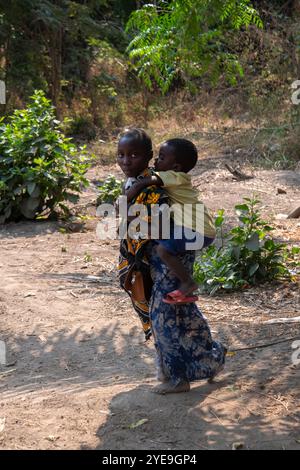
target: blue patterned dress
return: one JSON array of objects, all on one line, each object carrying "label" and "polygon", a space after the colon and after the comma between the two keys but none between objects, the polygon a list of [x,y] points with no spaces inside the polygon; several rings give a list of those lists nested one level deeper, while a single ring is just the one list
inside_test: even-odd
[{"label": "blue patterned dress", "polygon": [[[211,378],[225,364],[225,348],[221,343],[213,341],[209,327],[205,318],[195,303],[176,306],[167,304],[162,301],[166,294],[178,288],[179,281],[170,272],[167,267],[160,259],[157,254],[153,243],[149,243],[148,254],[150,260],[151,276],[154,283],[150,304],[150,315],[153,336],[157,354],[157,361],[165,376],[176,386],[180,381],[192,381]],[[195,252],[186,252],[181,258],[186,268],[191,272],[195,258]]]}]

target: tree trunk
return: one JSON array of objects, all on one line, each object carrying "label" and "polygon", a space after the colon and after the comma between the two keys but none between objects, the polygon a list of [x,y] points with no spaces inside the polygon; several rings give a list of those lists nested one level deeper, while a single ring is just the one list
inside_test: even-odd
[{"label": "tree trunk", "polygon": [[[298,44],[299,40],[298,35],[299,37],[298,23],[296,27],[296,24],[291,35],[291,52],[294,71],[295,76],[300,79],[300,58]],[[297,24],[300,18],[300,0],[291,0],[290,5],[290,14],[293,18],[294,20],[298,20]]]},{"label": "tree trunk", "polygon": [[300,0],[293,0],[292,5],[292,10],[293,14],[295,17],[299,17],[300,15]]},{"label": "tree trunk", "polygon": [[52,30],[48,31],[48,45],[50,61],[51,65],[50,77],[50,94],[52,102],[56,109],[57,116],[59,116],[59,98],[61,90],[61,83],[62,61],[62,45],[63,31],[61,27],[57,30]]},{"label": "tree trunk", "polygon": [[6,90],[5,98],[5,103],[1,105],[1,114],[5,115],[6,114],[8,98],[9,96],[9,91],[7,81],[7,73],[9,66],[10,41],[11,39],[11,31],[10,31],[5,43],[1,52],[0,61],[0,66],[4,72],[2,78],[5,84]]}]

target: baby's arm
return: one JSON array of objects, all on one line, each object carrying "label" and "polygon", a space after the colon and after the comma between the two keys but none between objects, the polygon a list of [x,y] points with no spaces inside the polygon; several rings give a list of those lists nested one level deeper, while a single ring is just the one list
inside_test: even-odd
[{"label": "baby's arm", "polygon": [[147,187],[152,186],[163,186],[163,182],[159,176],[155,175],[152,176],[148,177],[146,177],[139,181],[130,188],[126,193],[128,201],[130,201],[136,198],[141,191]]}]

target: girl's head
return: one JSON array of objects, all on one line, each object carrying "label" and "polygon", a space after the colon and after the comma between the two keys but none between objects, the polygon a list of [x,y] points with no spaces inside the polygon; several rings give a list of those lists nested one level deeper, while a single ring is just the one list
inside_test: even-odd
[{"label": "girl's head", "polygon": [[160,148],[158,157],[155,161],[155,170],[160,171],[168,171],[172,170],[178,172],[183,172],[187,173],[192,170],[195,166],[197,162],[198,158],[198,154],[197,149],[191,141],[184,139],[176,138],[165,141]]},{"label": "girl's head", "polygon": [[151,139],[143,129],[138,128],[134,128],[125,131],[120,136],[117,154],[117,161],[124,174],[128,177],[135,177],[142,173],[148,166],[149,162],[153,156],[152,143]]}]

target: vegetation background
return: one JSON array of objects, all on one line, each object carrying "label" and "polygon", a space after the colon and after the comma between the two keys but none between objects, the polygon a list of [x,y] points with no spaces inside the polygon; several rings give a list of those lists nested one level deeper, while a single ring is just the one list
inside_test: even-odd
[{"label": "vegetation background", "polygon": [[[300,60],[299,1],[200,0],[196,1],[168,0],[150,2],[129,0],[16,0],[12,2],[0,0],[0,79],[5,80],[7,91],[7,103],[0,106],[0,112],[5,119],[16,109],[25,107],[34,90],[43,90],[56,108],[57,117],[72,119],[66,127],[67,133],[81,140],[94,141],[99,154],[108,153],[101,146],[101,140],[110,141],[124,125],[140,125],[167,134],[186,133],[185,129],[198,131],[218,128],[220,142],[222,134],[240,143],[253,144],[251,157],[260,156],[264,166],[293,167],[299,159],[299,106],[291,106],[292,83],[300,77]],[[194,139],[201,138],[196,133]]]},{"label": "vegetation background", "polygon": [[[300,206],[299,141],[300,106],[292,103],[293,83],[300,78],[300,0],[158,0],[150,2],[129,0],[0,0],[0,79],[6,83],[6,105],[0,104],[0,339],[6,346],[6,362],[0,365],[0,447],[6,449],[242,449],[298,449],[300,412],[299,325],[300,296],[299,263],[300,219],[279,217]],[[153,342],[144,343],[142,331],[127,295],[120,290],[116,270],[119,241],[97,239],[96,201],[115,199],[122,175],[115,162],[116,143],[120,130],[129,125],[145,127],[153,137],[156,149],[165,138],[180,136],[193,140],[199,149],[199,161],[193,172],[193,183],[215,215],[220,236],[195,267],[195,276],[202,285],[199,306],[209,321],[214,336],[229,346],[225,373],[212,385],[202,382],[193,384],[190,394],[153,398],[155,358]],[[52,220],[45,211],[60,210]]]}]

